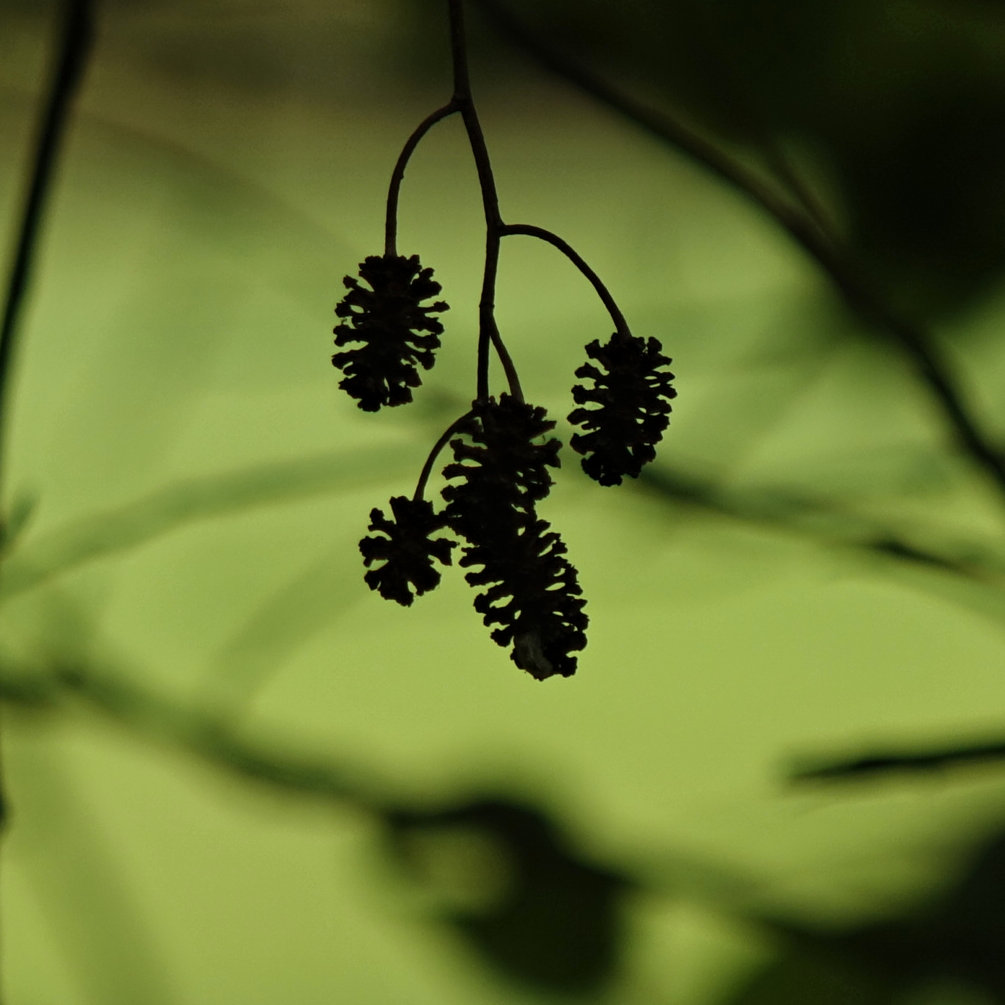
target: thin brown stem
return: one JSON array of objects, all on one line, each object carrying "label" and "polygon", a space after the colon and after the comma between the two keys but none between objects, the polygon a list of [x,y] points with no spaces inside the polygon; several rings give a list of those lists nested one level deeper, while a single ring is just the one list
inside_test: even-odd
[{"label": "thin brown stem", "polygon": [[417,145],[429,130],[438,122],[459,110],[456,104],[453,101],[429,114],[416,128],[406,141],[393,169],[387,197],[385,231],[385,255],[390,256],[397,255],[397,226],[400,189],[408,163]]},{"label": "thin brown stem", "polygon": [[569,259],[593,286],[611,317],[617,332],[626,335],[630,334],[630,329],[620,309],[606,286],[596,273],[574,249],[563,239],[549,230],[535,225],[525,224],[507,224],[502,227],[502,236],[517,235],[524,235],[537,238],[553,246]]},{"label": "thin brown stem", "polygon": [[421,501],[434,464],[439,454],[450,439],[471,416],[470,410],[449,425],[438,439],[431,450],[425,462],[419,477],[413,497],[413,501]]},{"label": "thin brown stem", "polygon": [[495,317],[495,294],[501,237],[504,225],[500,214],[498,196],[489,154],[472,96],[468,69],[463,0],[448,0],[450,25],[454,91],[452,102],[460,111],[475,163],[482,199],[486,228],[486,247],[482,286],[479,302],[479,334],[477,360],[476,396],[481,401],[489,396],[489,348],[494,348],[504,369],[511,394],[522,401],[522,392],[515,368],[499,332]]}]

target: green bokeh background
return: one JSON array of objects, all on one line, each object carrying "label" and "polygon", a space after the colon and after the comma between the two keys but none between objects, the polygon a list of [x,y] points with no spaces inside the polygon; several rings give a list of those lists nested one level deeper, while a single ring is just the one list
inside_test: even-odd
[{"label": "green bokeh background", "polygon": [[[490,642],[457,569],[415,607],[400,610],[364,589],[357,546],[371,508],[410,490],[433,439],[471,400],[482,228],[477,183],[459,121],[441,123],[421,145],[405,178],[399,246],[434,266],[451,306],[443,349],[414,406],[371,417],[341,395],[327,357],[342,276],[381,247],[387,178],[405,136],[450,93],[441,10],[435,4],[119,0],[98,6],[99,35],[54,187],[23,332],[10,443],[9,501],[29,514],[3,572],[0,646],[13,667],[87,666],[185,709],[217,710],[250,741],[265,740],[350,772],[388,799],[436,805],[490,791],[546,810],[585,859],[631,873],[621,963],[601,1002],[717,1004],[781,952],[778,933],[750,919],[764,913],[837,925],[895,912],[950,882],[974,843],[1003,824],[1005,780],[996,766],[833,787],[786,784],[793,757],[999,734],[1004,696],[1001,594],[992,578],[972,580],[837,544],[859,520],[912,532],[920,542],[999,539],[1001,502],[952,449],[936,411],[901,359],[844,311],[821,275],[766,216],[695,165],[508,51],[478,26],[472,75],[507,220],[542,224],[568,239],[606,280],[637,334],[657,334],[674,360],[679,396],[656,471],[713,483],[723,499],[770,501],[778,490],[828,501],[827,514],[791,520],[766,503],[753,520],[640,483],[608,491],[588,481],[568,455],[543,513],[563,534],[589,600],[590,642],[574,679],[535,683]],[[491,967],[433,913],[444,893],[417,887],[395,870],[374,817],[353,803],[305,798],[236,777],[136,716],[110,717],[73,698],[41,711],[11,703],[3,718],[4,771],[12,809],[0,866],[3,980],[6,1005],[414,1003],[572,1001]],[[581,277],[547,246],[516,237],[504,243],[497,316],[530,400],[563,417],[584,343],[609,334],[608,318]],[[0,3],[0,219],[13,236],[57,10],[50,3]],[[1002,420],[1002,281],[988,278],[950,311],[942,300],[937,328],[991,425]],[[457,885],[501,880],[470,848],[439,863]],[[905,1003],[990,1001],[963,987],[909,991]]]}]

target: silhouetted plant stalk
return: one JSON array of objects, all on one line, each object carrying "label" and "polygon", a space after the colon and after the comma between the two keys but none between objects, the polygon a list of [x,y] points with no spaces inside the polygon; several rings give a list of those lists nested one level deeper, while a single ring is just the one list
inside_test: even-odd
[{"label": "silhouetted plant stalk", "polygon": [[[537,679],[573,675],[586,640],[587,619],[577,572],[560,537],[536,511],[553,484],[548,470],[559,466],[560,441],[548,435],[556,426],[543,407],[525,402],[519,376],[495,317],[496,283],[503,237],[530,236],[555,247],[588,280],[612,319],[615,332],[604,346],[594,337],[585,351],[594,362],[576,368],[574,376],[592,380],[593,387],[574,386],[570,422],[583,430],[570,441],[588,475],[604,485],[619,484],[624,477],[636,477],[651,459],[669,421],[674,380],[658,339],[633,337],[623,314],[601,278],[564,239],[539,225],[506,223],[501,214],[494,173],[470,85],[462,0],[448,0],[453,88],[451,99],[424,118],[406,141],[392,171],[387,200],[383,256],[369,256],[360,265],[360,278],[345,277],[347,292],[337,307],[336,352],[331,361],[344,375],[340,385],[366,412],[409,403],[421,382],[419,368],[431,369],[444,327],[437,316],[448,310],[447,302],[436,300],[441,288],[416,254],[406,257],[398,251],[398,207],[404,176],[412,154],[434,125],[455,114],[462,120],[480,186],[486,238],[478,317],[475,392],[471,408],[439,437],[425,462],[412,497],[394,496],[390,503],[391,516],[376,508],[371,513],[370,532],[360,543],[369,587],[405,606],[440,583],[439,565],[449,565],[458,544],[468,584],[482,589],[474,604],[498,645],[509,648],[513,661]],[[445,507],[438,511],[423,495],[440,453],[449,443],[455,460],[443,469]],[[501,367],[507,387],[498,397],[491,390],[490,365],[493,352]]]},{"label": "silhouetted plant stalk", "polygon": [[862,273],[798,175],[771,142],[765,145],[765,160],[779,185],[772,185],[712,141],[665,112],[655,110],[597,75],[591,68],[572,58],[526,27],[497,0],[478,0],[478,4],[519,48],[555,74],[683,154],[739,192],[774,219],[825,274],[848,306],[901,352],[934,401],[959,448],[975,462],[1005,496],[1005,452],[979,420],[965,388],[945,354],[924,325],[894,308],[869,276]]},{"label": "silhouetted plant stalk", "polygon": [[[0,562],[4,558],[9,542],[10,530],[8,518],[6,448],[9,432],[12,377],[23,306],[29,287],[45,208],[65,132],[71,102],[83,75],[92,40],[92,5],[90,0],[67,0],[64,6],[57,55],[45,102],[40,114],[26,192],[5,289],[0,328]],[[7,814],[6,794],[0,765],[0,831],[5,827]]]},{"label": "silhouetted plant stalk", "polygon": [[6,483],[4,459],[9,420],[11,378],[23,304],[28,290],[44,212],[67,123],[71,101],[83,75],[93,36],[92,0],[67,0],[64,5],[59,51],[45,104],[39,120],[28,185],[17,234],[13,259],[7,279],[0,333],[0,492]]}]

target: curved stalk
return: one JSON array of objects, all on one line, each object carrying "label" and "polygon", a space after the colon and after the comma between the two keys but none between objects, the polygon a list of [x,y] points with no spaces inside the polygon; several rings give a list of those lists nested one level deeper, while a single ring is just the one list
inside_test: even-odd
[{"label": "curved stalk", "polygon": [[416,128],[406,141],[393,169],[387,196],[385,230],[385,255],[390,256],[396,255],[397,221],[400,189],[409,160],[417,145],[429,130],[438,122],[459,110],[456,104],[453,101],[429,114]]},{"label": "curved stalk", "polygon": [[437,457],[443,448],[460,427],[472,414],[470,409],[448,426],[435,443],[428,456],[421,471],[412,500],[417,502],[423,499],[425,488]]},{"label": "curved stalk", "polygon": [[535,225],[525,224],[510,224],[502,226],[502,236],[517,235],[524,235],[537,238],[555,247],[570,260],[592,285],[609,313],[617,331],[621,334],[630,335],[630,330],[622,313],[606,286],[596,273],[574,249],[563,239],[549,230]]}]

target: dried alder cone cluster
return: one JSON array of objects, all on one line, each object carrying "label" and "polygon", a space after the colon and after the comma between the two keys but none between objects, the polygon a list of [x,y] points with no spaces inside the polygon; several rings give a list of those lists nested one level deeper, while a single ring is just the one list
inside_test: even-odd
[{"label": "dried alder cone cluster", "polygon": [[[455,547],[467,582],[478,591],[474,604],[496,643],[509,649],[514,662],[537,679],[572,675],[586,642],[587,615],[578,576],[560,536],[536,511],[552,487],[551,470],[559,467],[560,442],[551,435],[555,425],[543,408],[526,402],[491,309],[480,313],[477,385],[472,407],[449,427],[433,447],[412,497],[396,496],[390,500],[390,515],[373,508],[367,535],[360,543],[367,586],[403,606],[440,583],[440,566],[451,565]],[[538,226],[503,224],[480,125],[456,61],[465,58],[459,0],[449,4],[455,63],[455,93],[450,103],[429,116],[409,138],[392,175],[385,254],[367,257],[359,266],[359,278],[345,277],[346,294],[336,308],[334,365],[343,375],[340,385],[365,412],[408,403],[421,382],[419,368],[430,369],[444,329],[439,317],[449,306],[436,298],[442,290],[417,255],[401,256],[395,247],[397,197],[408,156],[432,124],[455,113],[461,116],[479,167],[488,241],[482,301],[493,304],[496,262],[501,238],[518,234],[539,238],[559,249],[591,281],[617,328],[606,344],[594,339],[586,347],[587,362],[576,369],[569,422],[577,429],[569,445],[582,456],[582,469],[603,486],[619,485],[624,477],[637,477],[667,428],[675,389],[659,341],[633,336],[609,293],[594,272],[562,239]],[[454,459],[443,467],[442,506],[423,497],[436,457],[449,444]],[[490,346],[500,359],[510,387],[496,397],[488,391],[488,360]]]},{"label": "dried alder cone cluster", "polygon": [[[443,470],[445,505],[437,511],[428,499],[397,496],[390,499],[390,518],[378,508],[371,511],[370,534],[361,541],[366,584],[386,598],[407,606],[441,581],[437,565],[449,565],[459,540],[467,582],[480,590],[474,605],[499,645],[511,648],[513,662],[538,679],[575,673],[577,653],[585,647],[587,619],[576,570],[567,559],[565,543],[536,510],[554,484],[548,470],[559,466],[560,441],[549,435],[555,426],[544,410],[505,393],[473,402],[471,410],[453,425],[452,460]],[[422,304],[441,292],[429,269],[420,269],[417,257],[368,258],[359,269],[372,288],[365,292],[352,276],[344,280],[349,291],[335,312],[346,321],[336,327],[336,346],[356,345],[333,356],[333,364],[346,375],[339,385],[366,411],[408,402],[420,381],[416,363],[428,370],[443,327],[432,315],[447,309],[446,303]],[[570,422],[582,430],[571,438],[571,447],[583,455],[582,469],[602,485],[619,485],[624,476],[635,477],[652,458],[668,422],[675,390],[658,341],[616,332],[603,347],[596,339],[585,348],[591,362],[578,367],[574,375],[593,384],[575,384]]]}]

